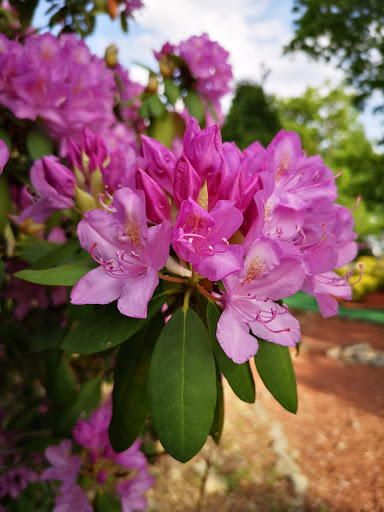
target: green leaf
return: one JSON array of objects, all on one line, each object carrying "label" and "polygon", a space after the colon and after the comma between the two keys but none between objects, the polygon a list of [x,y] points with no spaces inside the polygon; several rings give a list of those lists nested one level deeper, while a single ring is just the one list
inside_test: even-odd
[{"label": "green leaf", "polygon": [[[68,259],[73,258],[78,256],[74,256],[76,252],[80,251],[81,248],[78,239],[71,239],[63,244],[55,244],[55,245],[52,251],[47,251],[45,255],[43,256],[32,265],[31,270],[37,270],[48,269],[52,267],[57,265],[62,262],[69,263]],[[86,251],[82,251],[82,254],[86,255]]]},{"label": "green leaf", "polygon": [[149,408],[147,396],[147,379],[150,361],[156,341],[164,325],[164,318],[159,312],[147,325],[135,335],[121,345],[118,353],[114,377],[113,400],[113,410],[111,422],[109,428],[109,436],[112,447],[116,452],[121,452],[129,448],[139,436],[149,413]]},{"label": "green leaf", "polygon": [[70,435],[75,424],[80,417],[88,416],[91,411],[97,409],[100,403],[101,395],[101,386],[102,380],[99,376],[89,380],[84,383],[77,394],[75,399],[67,409],[63,411],[59,418],[55,423],[55,429],[57,433],[63,435],[63,436]]},{"label": "green leaf", "polygon": [[180,88],[176,85],[172,79],[168,78],[164,79],[164,93],[169,103],[173,106],[174,106],[177,100],[180,96]]},{"label": "green leaf", "polygon": [[213,423],[211,427],[210,433],[215,443],[219,444],[223,428],[224,422],[224,397],[222,381],[222,376],[220,370],[216,367],[216,375],[217,397],[216,406],[215,410]]},{"label": "green leaf", "polygon": [[126,17],[123,11],[122,13],[121,11],[120,16],[120,21],[121,27],[124,33],[127,33],[128,31],[128,25]]},{"label": "green leaf", "polygon": [[259,348],[255,358],[256,366],[259,374],[264,384],[277,401],[289,412],[296,413],[298,408],[296,381],[290,354],[288,347],[283,346],[273,343],[258,339],[259,344]]},{"label": "green leaf", "polygon": [[90,315],[66,336],[62,345],[62,349],[79,354],[89,354],[99,352],[113,347],[128,339],[141,329],[154,314],[159,311],[167,297],[167,293],[163,292],[153,296],[148,305],[148,314],[146,319],[138,319],[125,316],[120,313],[117,308],[115,303],[103,307],[99,309],[94,313]]},{"label": "green leaf", "polygon": [[28,237],[19,241],[20,258],[29,262],[30,263],[35,263],[48,254],[53,251],[57,249],[61,244],[56,243],[43,240],[32,237]]},{"label": "green leaf", "polygon": [[145,118],[161,118],[166,112],[165,106],[157,95],[150,95],[143,99],[142,103],[139,108],[138,112],[140,117]]},{"label": "green leaf", "polygon": [[74,373],[69,363],[69,358],[65,357],[62,361],[59,361],[59,356],[58,352],[50,352],[43,355],[46,369],[46,380],[45,387],[47,391],[48,398],[52,401],[54,407],[59,411],[64,410],[72,404],[76,396],[76,382]]},{"label": "green leaf", "polygon": [[160,142],[170,149],[172,144],[176,130],[176,128],[173,115],[167,111],[166,111],[164,116],[158,118],[152,119],[150,125],[148,129],[148,136]]},{"label": "green leaf", "polygon": [[190,90],[187,95],[184,99],[185,106],[186,106],[190,115],[196,118],[201,128],[203,128],[205,123],[205,109],[199,96],[197,92]]},{"label": "green leaf", "polygon": [[39,160],[44,156],[53,154],[54,150],[54,145],[52,140],[46,135],[38,131],[30,130],[27,134],[26,141],[27,149],[30,155],[33,160]]},{"label": "green leaf", "polygon": [[217,323],[221,315],[221,311],[216,305],[209,301],[207,308],[207,317],[208,327],[211,339],[216,360],[221,371],[224,375],[235,394],[243,401],[249,403],[255,403],[255,385],[251,370],[248,362],[241,364],[237,364],[225,354],[216,337],[216,333]]},{"label": "green leaf", "polygon": [[9,222],[8,212],[11,211],[11,203],[9,186],[7,178],[5,174],[0,176],[0,236],[4,233],[5,229]]},{"label": "green leaf", "polygon": [[57,321],[53,316],[47,316],[45,321],[40,327],[34,336],[32,337],[28,346],[30,352],[39,352],[47,350],[58,349],[61,344],[63,336],[63,331]]},{"label": "green leaf", "polygon": [[148,101],[149,98],[144,98],[138,110],[138,113],[139,115],[142,119],[149,118],[151,114],[149,106]]},{"label": "green leaf", "polygon": [[163,116],[165,114],[166,110],[165,106],[157,95],[152,95],[147,98],[148,103],[148,106],[150,113],[152,117],[159,118]]},{"label": "green leaf", "polygon": [[95,512],[121,512],[122,510],[120,502],[117,498],[110,494],[105,492],[99,487],[95,499]]},{"label": "green leaf", "polygon": [[70,263],[52,268],[39,270],[28,269],[20,271],[14,274],[17,277],[33,283],[47,285],[55,285],[72,286],[76,284],[84,275],[95,267],[95,262],[91,259],[81,259]]},{"label": "green leaf", "polygon": [[160,441],[168,453],[181,462],[186,462],[199,452],[206,440],[213,422],[216,400],[216,380],[214,359],[208,333],[203,323],[197,314],[189,309],[184,309],[175,313],[165,326],[158,340],[152,357],[148,379],[148,395],[150,407],[151,418]]}]

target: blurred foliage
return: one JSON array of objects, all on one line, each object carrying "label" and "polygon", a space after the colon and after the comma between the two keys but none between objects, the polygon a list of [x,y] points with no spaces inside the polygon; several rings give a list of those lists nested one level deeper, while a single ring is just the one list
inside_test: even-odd
[{"label": "blurred foliage", "polygon": [[325,92],[309,87],[302,96],[285,99],[275,99],[284,129],[295,131],[300,135],[303,148],[308,155],[321,154],[326,164],[336,172],[342,169],[342,174],[337,181],[339,192],[340,203],[349,208],[353,207],[359,194],[363,198],[355,213],[356,228],[359,235],[378,232],[384,228],[384,182],[383,178],[384,168],[384,156],[375,152],[371,143],[367,138],[363,127],[358,120],[358,111],[354,105],[355,96],[347,92],[343,86],[333,89],[328,88]]},{"label": "blurred foliage", "polygon": [[[288,52],[301,50],[307,53],[313,58],[327,61],[334,60],[340,68],[345,71],[349,83],[356,87],[358,94],[354,99],[359,106],[376,90],[384,92],[384,2],[380,0],[325,0],[294,0],[293,14],[298,16],[294,21],[295,27],[294,37],[284,50]],[[384,111],[384,104],[378,109]]]},{"label": "blurred foliage", "polygon": [[267,146],[275,135],[282,127],[280,122],[275,104],[265,93],[261,85],[245,82],[243,82],[237,85],[231,108],[222,129],[222,133],[223,141],[234,141],[240,149],[244,149],[257,139],[262,145]]},{"label": "blurred foliage", "polygon": [[[71,32],[78,33],[81,37],[85,37],[89,35],[94,31],[96,23],[96,16],[99,14],[107,14],[113,19],[119,16],[121,25],[123,31],[127,32],[128,26],[125,12],[120,12],[124,5],[124,0],[47,0],[48,8],[45,13],[48,19],[48,27],[51,29],[59,24],[61,33]],[[27,29],[30,25],[35,11],[39,3],[39,0],[9,0],[9,3],[16,13],[22,30]],[[1,8],[1,1],[0,4],[0,24],[1,32],[6,33],[12,21],[13,12],[5,8]]]}]

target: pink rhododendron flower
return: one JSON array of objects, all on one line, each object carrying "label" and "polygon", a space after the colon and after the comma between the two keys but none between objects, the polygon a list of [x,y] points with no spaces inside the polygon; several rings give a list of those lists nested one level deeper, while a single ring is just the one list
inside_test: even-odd
[{"label": "pink rhododendron flower", "polygon": [[191,262],[195,270],[212,281],[220,280],[225,276],[242,268],[243,264],[243,248],[239,245],[230,245],[228,239],[235,233],[242,223],[243,216],[234,206],[233,202],[227,201],[219,201],[209,213],[190,198],[182,203],[179,213],[172,231],[172,244],[176,252],[186,261]]},{"label": "pink rhododendron flower", "polygon": [[12,111],[16,117],[34,120],[40,116],[52,137],[60,142],[61,154],[65,156],[67,143],[70,137],[78,141],[85,126],[97,133],[107,128],[114,122],[113,107],[113,92],[115,85],[112,72],[107,69],[103,60],[91,54],[86,44],[71,34],[64,34],[58,39],[48,33],[27,38],[24,45],[8,40],[2,36],[0,40],[0,64],[2,71],[0,87],[0,102]]},{"label": "pink rhododendron flower", "polygon": [[65,494],[56,496],[55,501],[55,507],[52,512],[93,512],[93,509],[89,503],[87,496],[84,490],[79,485],[75,485],[68,490]]},{"label": "pink rhododendron flower", "polygon": [[[262,237],[254,242],[245,259],[243,270],[227,276],[223,281],[226,291],[221,300],[225,307],[217,326],[217,338],[226,354],[237,363],[244,363],[258,351],[257,335],[268,341],[287,346],[294,346],[300,339],[300,330],[298,321],[288,312],[286,306],[281,306],[273,301],[287,297],[297,292],[301,287],[304,277],[304,273],[301,263],[300,253],[285,245],[270,239]],[[250,329],[255,336],[249,334]]]},{"label": "pink rhododendron flower", "polygon": [[46,458],[53,465],[42,472],[41,476],[41,480],[60,480],[62,483],[61,492],[65,493],[71,489],[76,480],[82,464],[82,458],[78,455],[72,455],[72,445],[71,441],[67,439],[63,439],[58,446],[49,446],[45,452]]},{"label": "pink rhododendron flower", "polygon": [[133,512],[137,510],[145,511],[147,507],[147,501],[143,493],[154,485],[154,478],[150,476],[147,470],[144,470],[139,472],[137,476],[131,479],[119,482],[116,487],[121,499],[122,508],[123,512]]},{"label": "pink rhododendron flower", "polygon": [[124,187],[115,193],[113,201],[113,213],[100,210],[88,211],[78,227],[78,235],[82,247],[92,254],[99,267],[88,272],[74,287],[71,294],[71,303],[76,304],[107,304],[118,299],[118,309],[124,315],[144,319],[147,315],[147,305],[159,281],[157,272],[163,268],[168,258],[171,228],[169,221],[164,220],[161,224],[147,228],[144,193],[139,190],[135,192]]},{"label": "pink rhododendron flower", "polygon": [[30,172],[30,176],[31,182],[38,194],[37,200],[31,197],[32,201],[34,201],[31,205],[24,209],[18,219],[19,224],[30,217],[36,222],[42,222],[55,211],[68,208],[72,208],[74,204],[73,200],[75,195],[74,187],[75,183],[75,178],[72,172],[66,167],[62,165],[57,157],[51,156],[47,156],[35,162]]}]

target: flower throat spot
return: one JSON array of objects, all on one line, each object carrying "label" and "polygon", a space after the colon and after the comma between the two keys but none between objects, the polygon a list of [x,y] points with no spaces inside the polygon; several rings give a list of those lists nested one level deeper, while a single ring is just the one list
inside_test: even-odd
[{"label": "flower throat spot", "polygon": [[243,282],[244,283],[249,283],[255,279],[259,278],[267,272],[267,266],[265,262],[260,258],[256,255],[247,266],[245,278]]}]

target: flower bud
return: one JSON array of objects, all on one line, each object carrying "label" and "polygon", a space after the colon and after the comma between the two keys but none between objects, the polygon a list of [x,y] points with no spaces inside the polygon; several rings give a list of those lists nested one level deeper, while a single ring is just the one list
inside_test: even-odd
[{"label": "flower bud", "polygon": [[136,187],[144,191],[146,199],[146,214],[149,220],[157,224],[161,223],[165,219],[171,221],[171,214],[170,205],[167,197],[160,187],[158,185],[150,176],[140,169],[138,169],[136,173]]},{"label": "flower bud", "polygon": [[173,185],[176,163],[176,158],[171,151],[170,151],[159,142],[143,135],[141,136],[142,144],[141,152],[143,158],[140,159],[140,167],[158,183],[161,188],[171,195],[173,190]]},{"label": "flower bud", "polygon": [[173,194],[174,201],[177,208],[180,208],[182,202],[190,197],[196,201],[198,199],[202,184],[201,179],[185,155],[182,155],[177,164],[175,174]]}]

